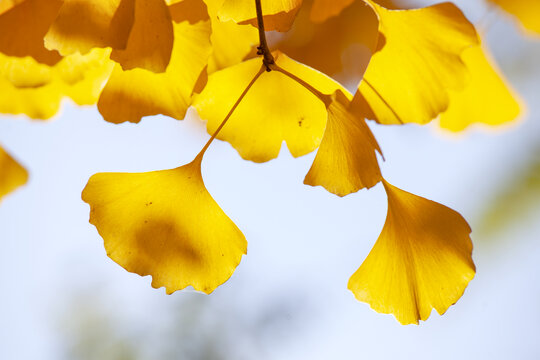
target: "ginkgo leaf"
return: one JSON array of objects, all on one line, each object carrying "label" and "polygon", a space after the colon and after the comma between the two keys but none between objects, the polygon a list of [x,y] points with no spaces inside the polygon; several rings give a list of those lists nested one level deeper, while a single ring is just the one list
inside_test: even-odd
[{"label": "ginkgo leaf", "polygon": [[134,21],[125,50],[115,49],[111,54],[111,58],[122,65],[123,70],[127,70],[137,68],[141,68],[156,72],[164,72],[168,65],[172,51],[174,38],[172,21],[168,6],[163,0],[136,0]]},{"label": "ginkgo leaf", "polygon": [[527,30],[540,34],[540,1],[536,0],[487,0],[497,5],[507,12],[515,16]]},{"label": "ginkgo leaf", "polygon": [[[299,83],[278,71],[264,72],[254,84],[217,137],[230,143],[244,159],[259,162],[264,162],[277,157],[284,140],[292,155],[296,157],[304,155],[314,150],[319,144],[323,136],[327,114],[324,103]],[[240,95],[261,67],[261,58],[256,58],[214,73],[209,76],[208,83],[202,92],[194,98],[194,106],[203,120],[207,120],[207,130],[210,134],[215,131]],[[280,53],[275,53],[276,64],[309,84],[324,94],[331,94],[342,86],[320,72],[294,61]]]},{"label": "ginkgo leaf", "polygon": [[[60,61],[61,57],[57,51],[52,51],[45,48],[43,42],[43,38],[51,24],[54,20],[62,3],[62,0],[27,0],[11,8],[4,13],[0,12],[0,53],[11,56],[21,57],[30,56],[39,62],[49,65],[53,65]],[[0,1],[2,5],[5,1]]]},{"label": "ginkgo leaf", "polygon": [[[187,110],[191,103],[191,96],[200,74],[207,64],[208,58],[211,52],[210,35],[211,29],[208,17],[203,20],[190,18],[191,14],[197,14],[197,9],[206,7],[201,0],[184,0],[192,4],[190,8],[181,7],[182,3],[170,7],[172,18],[174,22],[174,44],[170,62],[165,73],[155,73],[144,69],[122,70],[120,65],[116,65],[112,74],[101,94],[98,104],[98,108],[105,120],[115,123],[128,122],[139,122],[142,117],[157,114],[163,114],[178,119],[183,119]],[[194,10],[189,12],[179,10]]]},{"label": "ginkgo leaf", "polygon": [[462,57],[471,74],[471,80],[463,91],[450,91],[450,104],[448,108],[440,117],[440,126],[452,131],[461,131],[471,124],[480,123],[494,126],[509,122],[517,118],[520,113],[520,107],[515,95],[502,78],[501,74],[494,67],[494,63],[489,60],[489,56],[481,46],[475,46],[464,51]]},{"label": "ginkgo leaf", "polygon": [[95,49],[86,55],[74,54],[65,57],[53,67],[38,63],[31,57],[21,58],[11,57],[0,54],[0,113],[17,114],[23,114],[35,119],[48,119],[58,112],[62,98],[69,96],[77,105],[88,105],[95,104],[106,80],[111,72],[113,63],[108,59],[110,51],[103,49]]},{"label": "ginkgo leaf", "polygon": [[318,23],[326,21],[329,18],[338,15],[344,9],[353,3],[356,0],[314,0],[312,5],[310,14],[310,18],[313,22]]},{"label": "ginkgo leaf", "polygon": [[26,170],[18,163],[0,146],[0,202],[4,196],[13,191],[17,188],[25,184],[28,178],[28,174]]},{"label": "ginkgo leaf", "polygon": [[[211,73],[239,63],[244,60],[247,55],[250,54],[253,48],[258,42],[258,33],[256,29],[250,26],[244,25],[239,25],[233,22],[222,22],[212,18],[212,33],[211,37],[212,47],[212,54],[209,60],[208,68],[208,72]],[[236,39],[233,41],[230,39]]]},{"label": "ginkgo leaf", "polygon": [[474,28],[456,6],[450,3],[444,3],[424,8],[412,10],[388,10],[371,1],[367,1],[376,12],[379,18],[379,31],[378,50],[373,56],[353,101],[356,108],[362,108],[369,118],[383,124],[417,123],[422,124],[428,123],[447,108],[449,103],[449,89],[458,90],[465,88],[468,78],[468,71],[460,56],[466,48],[478,44],[478,39]]},{"label": "ginkgo leaf", "polygon": [[195,289],[209,294],[230,277],[246,252],[247,243],[242,233],[221,209],[205,188],[201,174],[201,156],[191,163],[175,169],[140,173],[99,173],[91,177],[82,194],[82,199],[90,205],[90,222],[95,226],[104,240],[104,245],[109,257],[128,271],[136,273],[142,276],[151,275],[153,288],[165,287],[168,294],[191,285]]},{"label": "ginkgo leaf", "polygon": [[[310,20],[316,23],[320,23],[326,21],[330,18],[338,15],[345,9],[355,2],[360,3],[363,1],[347,0],[313,0],[312,2],[313,4],[310,10]],[[395,9],[396,7],[393,0],[377,0],[377,4],[381,5],[388,9]]]},{"label": "ginkgo leaf", "polygon": [[[0,96],[0,113],[9,114],[24,114],[33,119],[47,119],[52,117],[58,112],[62,95],[61,86],[58,82],[46,80],[47,82],[37,87],[18,87],[3,75],[0,79],[0,92],[3,96]],[[0,64],[6,63],[7,56],[0,54]],[[24,61],[34,60],[25,57]]]},{"label": "ginkgo leaf", "polygon": [[440,204],[398,189],[383,180],[388,199],[388,213],[384,227],[376,243],[368,256],[358,270],[350,278],[348,286],[358,300],[366,302],[377,312],[393,314],[401,324],[411,324],[428,318],[434,307],[441,315],[461,297],[466,287],[475,274],[475,266],[472,260],[472,243],[469,236],[471,229],[460,214]]},{"label": "ginkgo leaf", "polygon": [[3,0],[1,1],[0,2],[0,15],[16,6],[17,5],[27,0]]},{"label": "ginkgo leaf", "polygon": [[18,88],[33,88],[42,86],[52,81],[53,79],[53,72],[54,67],[39,63],[34,59],[30,57],[23,58],[7,56],[0,53],[0,79],[8,82]]},{"label": "ginkgo leaf", "polygon": [[362,117],[358,118],[347,110],[351,101],[339,90],[332,95],[331,102],[327,105],[328,111],[328,118],[324,135],[316,156],[312,165],[304,180],[304,184],[315,186],[319,185],[339,196],[344,196],[364,188],[370,188],[382,180],[375,152],[380,150],[376,140]]},{"label": "ginkgo leaf", "polygon": [[63,56],[77,52],[85,54],[95,47],[110,47],[114,49],[125,49],[127,44],[134,20],[135,0],[64,0],[57,17],[44,38],[45,46],[49,49],[57,49]]},{"label": "ginkgo leaf", "polygon": [[249,25],[240,25],[232,21],[220,21],[217,14],[223,3],[223,0],[204,0],[208,8],[208,14],[210,15],[212,30],[211,40],[212,46],[212,54],[209,60],[208,69],[208,73],[212,73],[230,66],[240,63],[252,50],[258,44],[259,38],[257,29]]},{"label": "ginkgo leaf", "polygon": [[291,29],[275,46],[292,58],[325,73],[346,84],[358,82],[366,69],[369,61],[376,48],[378,33],[378,20],[374,12],[361,1],[357,1],[337,16],[329,19],[323,23],[313,24],[310,19],[310,1],[305,1]]},{"label": "ginkgo leaf", "polygon": [[[302,0],[261,1],[261,3],[262,7],[263,19],[266,31],[276,30],[282,32],[288,31],[293,22],[297,12],[302,4]],[[238,23],[249,24],[257,27],[257,18],[255,0],[224,0],[223,4],[218,14],[220,21],[234,21]]]}]

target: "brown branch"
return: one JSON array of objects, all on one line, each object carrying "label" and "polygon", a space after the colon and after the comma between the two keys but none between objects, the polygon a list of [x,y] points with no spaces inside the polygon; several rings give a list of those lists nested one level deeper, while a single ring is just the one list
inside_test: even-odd
[{"label": "brown branch", "polygon": [[257,16],[257,20],[259,35],[260,44],[257,49],[258,49],[257,54],[263,56],[263,63],[266,67],[266,71],[271,71],[270,65],[275,63],[274,58],[271,53],[268,47],[265,34],[265,29],[264,25],[262,9],[261,0],[255,0]]}]

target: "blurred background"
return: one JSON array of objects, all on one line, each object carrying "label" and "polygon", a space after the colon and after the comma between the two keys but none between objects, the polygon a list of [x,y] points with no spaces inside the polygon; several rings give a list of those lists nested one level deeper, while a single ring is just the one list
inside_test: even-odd
[{"label": "blurred background", "polygon": [[376,240],[386,217],[386,197],[381,186],[341,198],[302,184],[315,153],[294,160],[285,148],[278,159],[260,165],[242,160],[229,144],[216,141],[207,153],[202,167],[207,189],[248,238],[248,252],[230,280],[209,296],[186,290],[169,295],[150,287],[150,278],[128,273],[107,257],[97,230],[88,223],[89,208],[79,197],[90,175],[105,171],[138,172],[170,168],[189,162],[209,138],[194,110],[182,122],[160,116],[145,118],[139,125],[105,123],[95,108],[80,108],[66,101],[60,115],[48,122],[31,121],[23,117],[0,116],[0,143],[30,171],[30,183],[4,199],[0,207],[0,359],[190,359],[386,359],[403,358],[430,359],[540,359],[540,50],[540,37],[527,36],[513,19],[476,1],[456,2],[484,30],[485,40],[503,72],[523,101],[524,114],[519,120],[498,128],[475,126],[458,135],[440,130],[435,122],[427,126],[380,126],[369,122],[387,159],[381,166],[385,177],[396,186],[444,204],[462,213],[471,225],[477,274],[462,298],[441,317],[434,312],[431,318],[418,326],[400,326],[393,316],[374,313],[366,304],[357,302],[346,287],[349,276],[358,268]]}]

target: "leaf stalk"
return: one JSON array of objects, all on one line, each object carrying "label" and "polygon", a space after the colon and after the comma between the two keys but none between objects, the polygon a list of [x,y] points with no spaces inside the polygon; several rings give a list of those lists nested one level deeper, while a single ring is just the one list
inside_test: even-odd
[{"label": "leaf stalk", "polygon": [[246,95],[250,89],[262,73],[264,73],[264,66],[261,67],[254,77],[249,83],[240,96],[236,101],[225,118],[219,126],[215,131],[196,157],[195,159],[202,158],[204,154],[210,145],[227,122],[240,103]]}]

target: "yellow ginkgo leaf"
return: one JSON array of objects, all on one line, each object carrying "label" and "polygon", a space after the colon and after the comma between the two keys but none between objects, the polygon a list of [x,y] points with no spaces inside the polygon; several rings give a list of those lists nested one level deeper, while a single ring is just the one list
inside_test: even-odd
[{"label": "yellow ginkgo leaf", "polygon": [[95,49],[85,55],[75,54],[63,58],[63,59],[55,69],[55,75],[63,85],[63,94],[69,97],[78,105],[93,105],[97,102],[104,85],[112,72],[114,64],[108,59],[109,49]]},{"label": "yellow ginkgo leaf", "polygon": [[[261,4],[262,6],[263,19],[266,31],[276,30],[282,32],[288,31],[294,21],[297,12],[302,4],[302,0],[286,0],[274,1],[262,0]],[[257,27],[257,18],[255,0],[224,0],[223,4],[218,13],[220,21],[234,21],[243,24],[250,24]]]},{"label": "yellow ginkgo leaf", "polygon": [[522,23],[523,27],[530,31],[540,34],[540,1],[536,0],[487,0],[497,5],[507,12],[513,15]]},{"label": "yellow ginkgo leaf", "polygon": [[344,9],[353,3],[356,0],[314,0],[311,9],[310,14],[310,18],[313,22],[318,23],[326,21],[329,18],[338,15]]},{"label": "yellow ginkgo leaf", "polygon": [[191,285],[195,289],[209,294],[230,277],[246,252],[247,243],[242,233],[221,209],[205,188],[201,174],[201,157],[197,157],[193,162],[175,169],[142,173],[100,173],[92,176],[82,194],[82,199],[91,206],[90,220],[103,238],[107,255],[113,260],[127,270],[143,276],[152,275],[152,286],[156,288],[165,287],[168,294]]},{"label": "yellow ginkgo leaf", "polygon": [[449,103],[449,89],[457,90],[464,88],[468,79],[467,69],[461,58],[461,54],[467,48],[479,43],[474,27],[454,4],[444,3],[420,9],[410,10],[389,10],[378,5],[372,1],[367,1],[376,12],[379,18],[379,31],[378,50],[372,58],[353,102],[357,108],[362,108],[369,118],[383,124],[417,123],[422,124],[428,123],[447,108]]},{"label": "yellow ginkgo leaf", "polygon": [[55,115],[58,111],[62,98],[68,96],[79,105],[88,105],[95,104],[106,80],[111,72],[113,63],[108,59],[109,50],[96,49],[85,55],[75,54],[65,57],[53,67],[38,63],[31,57],[21,58],[11,57],[0,54],[0,113],[15,114],[23,114],[35,119],[47,119]]},{"label": "yellow ginkgo leaf", "polygon": [[388,199],[388,213],[384,227],[375,245],[362,265],[350,278],[348,286],[358,300],[366,302],[377,312],[393,314],[401,324],[411,324],[428,318],[434,307],[441,315],[461,297],[466,287],[475,274],[475,266],[471,257],[472,245],[469,235],[471,231],[469,226],[460,214],[440,204],[398,189],[383,180]]},{"label": "yellow ginkgo leaf", "polygon": [[292,58],[327,74],[344,83],[349,83],[359,80],[366,69],[369,61],[376,48],[378,33],[378,20],[373,10],[360,1],[356,1],[338,16],[330,18],[322,23],[313,24],[310,18],[310,1],[305,0],[291,29],[275,46]]},{"label": "yellow ginkgo leaf", "polygon": [[52,81],[53,77],[54,67],[39,63],[34,59],[30,57],[26,57],[22,58],[9,56],[0,53],[0,79],[8,82],[18,88],[34,88],[42,86]]},{"label": "yellow ginkgo leaf", "polygon": [[[211,37],[212,47],[212,54],[209,60],[208,68],[208,72],[211,73],[239,63],[250,53],[255,45],[258,44],[258,33],[256,29],[250,26],[244,25],[239,25],[231,21],[227,22],[222,22],[213,18],[212,23],[212,33]],[[232,43],[231,39],[236,39]]]},{"label": "yellow ginkgo leaf", "polygon": [[135,0],[64,0],[57,17],[44,38],[46,48],[58,50],[63,56],[77,52],[85,54],[95,47],[110,47],[114,49],[125,49],[134,21]]},{"label": "yellow ginkgo leaf", "polygon": [[465,89],[461,91],[450,91],[450,104],[448,108],[440,117],[440,126],[453,131],[461,131],[471,124],[480,123],[494,126],[509,122],[517,118],[520,112],[520,107],[513,92],[505,82],[489,60],[489,56],[481,46],[475,46],[464,51],[462,57],[471,74],[471,78]]},{"label": "yellow ginkgo leaf", "polygon": [[[48,66],[39,64],[32,58],[27,57],[22,59],[10,57],[0,54],[0,113],[9,114],[24,114],[33,119],[48,119],[55,115],[59,109],[62,96],[62,87],[60,83],[56,81],[52,81],[52,72]],[[23,73],[9,68],[24,69]],[[34,84],[38,86],[31,86]]]},{"label": "yellow ginkgo leaf", "polygon": [[[187,9],[180,6],[183,2],[170,7],[172,18],[174,22],[174,45],[169,65],[165,73],[155,73],[144,69],[122,70],[120,65],[116,65],[112,74],[101,94],[98,104],[98,108],[105,120],[115,123],[128,122],[139,122],[142,117],[157,114],[163,114],[178,119],[183,119],[187,110],[191,103],[191,96],[200,74],[207,64],[208,58],[211,52],[210,35],[211,30],[209,18],[202,20],[197,18],[196,22],[186,14],[196,14],[198,9],[206,7],[201,0],[184,0],[193,6]],[[193,10],[186,13],[185,10]]]},{"label": "yellow ginkgo leaf", "polygon": [[[27,0],[15,6],[3,13],[0,10],[0,53],[10,56],[23,57],[30,56],[39,62],[49,65],[53,65],[60,61],[61,57],[57,51],[52,51],[45,48],[43,42],[43,38],[51,24],[54,20],[62,3],[62,0]],[[5,1],[0,1],[1,5]]]},{"label": "yellow ginkgo leaf", "polygon": [[[316,23],[320,23],[326,21],[330,18],[340,14],[344,9],[348,7],[355,2],[360,2],[362,1],[348,0],[312,0],[313,5],[310,10],[310,20]],[[394,4],[394,0],[377,0],[377,4],[381,5],[388,9],[395,9],[396,5]],[[305,7],[305,0],[303,5]]]},{"label": "yellow ginkgo leaf", "polygon": [[211,41],[212,45],[212,54],[209,60],[208,69],[208,74],[239,63],[249,54],[252,53],[252,49],[258,44],[259,38],[257,29],[249,25],[240,25],[232,21],[220,21],[217,14],[222,5],[223,0],[204,0],[208,8],[208,13],[210,17],[212,29]]},{"label": "yellow ginkgo leaf", "polygon": [[328,118],[324,135],[316,156],[312,165],[304,180],[305,184],[315,186],[319,185],[339,196],[344,196],[364,188],[369,188],[375,185],[382,179],[375,152],[380,150],[376,140],[362,117],[358,118],[347,110],[351,101],[339,90],[331,96],[331,101],[328,105]]},{"label": "yellow ginkgo leaf", "polygon": [[127,44],[126,49],[122,50],[115,49],[111,54],[111,58],[121,64],[123,69],[126,70],[137,68],[141,68],[156,72],[164,72],[168,66],[173,46],[173,27],[170,13],[167,4],[162,0],[136,0],[134,21]]},{"label": "yellow ginkgo leaf", "polygon": [[13,191],[20,186],[24,185],[27,181],[28,177],[27,171],[19,164],[0,146],[0,202],[4,196]]},{"label": "yellow ginkgo leaf", "polygon": [[[284,140],[292,155],[296,157],[304,155],[317,148],[323,136],[327,114],[324,103],[298,82],[278,71],[264,72],[254,84],[217,137],[230,143],[240,154],[245,159],[257,162],[264,162],[277,157]],[[208,83],[204,90],[194,98],[194,106],[203,120],[207,120],[207,131],[213,134],[240,95],[261,67],[261,58],[256,58],[214,73],[209,76]],[[309,84],[324,94],[331,94],[342,87],[337,83],[321,73],[295,61],[280,53],[275,53],[276,64]]]},{"label": "yellow ginkgo leaf", "polygon": [[0,2],[0,15],[16,6],[17,5],[27,0],[3,0],[1,1]]}]

